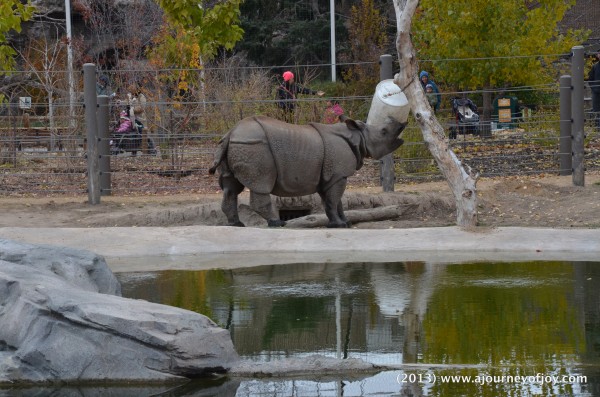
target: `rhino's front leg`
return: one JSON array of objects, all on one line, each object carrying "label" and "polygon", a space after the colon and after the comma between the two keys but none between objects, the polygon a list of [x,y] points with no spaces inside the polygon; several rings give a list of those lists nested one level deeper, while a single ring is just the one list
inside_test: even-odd
[{"label": "rhino's front leg", "polygon": [[343,210],[341,199],[345,190],[347,178],[343,178],[333,185],[326,191],[320,193],[325,209],[326,216],[328,217],[329,222],[327,226],[329,228],[344,228],[351,227],[345,216]]},{"label": "rhino's front leg", "polygon": [[285,226],[286,222],[279,219],[275,214],[272,204],[270,194],[258,193],[251,191],[250,194],[250,207],[265,219],[267,220],[269,227],[281,227]]},{"label": "rhino's front leg", "polygon": [[220,185],[223,191],[223,198],[221,206],[222,211],[227,217],[229,226],[237,226],[241,227],[246,226],[239,220],[238,209],[238,195],[243,191],[244,187],[234,176],[220,177]]}]

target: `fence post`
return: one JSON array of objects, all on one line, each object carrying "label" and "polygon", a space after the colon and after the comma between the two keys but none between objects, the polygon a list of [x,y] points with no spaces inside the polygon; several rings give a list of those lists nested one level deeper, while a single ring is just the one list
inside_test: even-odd
[{"label": "fence post", "polygon": [[100,196],[110,196],[112,192],[111,186],[110,153],[110,145],[109,140],[110,136],[109,127],[109,97],[105,95],[101,95],[97,97],[98,103],[97,123],[98,133],[99,174],[100,190]]},{"label": "fence post", "polygon": [[18,135],[17,130],[17,123],[18,103],[17,105],[18,98],[13,98],[12,95],[9,99],[8,108],[9,122],[10,126],[9,147],[9,157],[8,161],[13,167],[17,168],[17,156],[18,144],[17,139]]},{"label": "fence post", "polygon": [[585,186],[584,147],[584,121],[585,117],[584,108],[584,46],[574,46],[572,49],[572,62],[571,67],[572,85],[573,87],[571,100],[572,126],[572,139],[573,184],[576,186]]},{"label": "fence post", "polygon": [[83,65],[84,81],[84,96],[85,116],[87,147],[87,154],[88,190],[88,200],[89,204],[100,204],[100,190],[98,160],[98,147],[97,142],[98,138],[97,123],[97,117],[96,74],[95,64],[91,63],[87,63]]},{"label": "fence post", "polygon": [[[393,153],[384,156],[381,160],[381,173],[380,178],[382,187],[384,192],[390,192],[394,191],[395,177],[394,160]],[[380,80],[393,79],[393,74],[392,63],[393,59],[392,55],[385,54],[380,56]]]},{"label": "fence post", "polygon": [[571,101],[572,89],[571,76],[567,75],[560,76],[560,130],[559,153],[560,166],[559,169],[559,175],[563,176],[572,174],[572,132],[571,128],[572,126]]}]

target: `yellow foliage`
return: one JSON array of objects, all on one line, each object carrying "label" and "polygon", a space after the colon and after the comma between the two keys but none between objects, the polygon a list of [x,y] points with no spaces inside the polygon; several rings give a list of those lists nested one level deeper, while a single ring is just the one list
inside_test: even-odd
[{"label": "yellow foliage", "polygon": [[[371,62],[378,60],[380,55],[383,54],[388,41],[387,31],[386,33],[387,22],[376,7],[373,0],[363,0],[357,5],[352,6],[350,22],[351,26],[349,31],[352,56],[352,62],[360,61]],[[379,75],[373,73],[373,68],[369,66],[355,65],[343,73],[345,80],[358,81],[372,87],[379,78]]]},{"label": "yellow foliage", "polygon": [[187,91],[189,88],[189,84],[183,79],[178,82],[178,90],[181,91]]},{"label": "yellow foliage", "polygon": [[430,67],[438,78],[463,89],[478,89],[483,87],[538,84],[550,81],[554,78],[550,64],[556,60],[557,55],[568,53],[571,47],[582,40],[585,36],[584,32],[572,31],[560,36],[556,27],[568,9],[575,3],[571,0],[546,0],[543,5],[532,6],[521,0],[507,0],[491,2],[487,0],[457,0],[453,1],[431,0],[422,0],[413,27],[415,45],[419,52],[419,58],[436,60]]}]

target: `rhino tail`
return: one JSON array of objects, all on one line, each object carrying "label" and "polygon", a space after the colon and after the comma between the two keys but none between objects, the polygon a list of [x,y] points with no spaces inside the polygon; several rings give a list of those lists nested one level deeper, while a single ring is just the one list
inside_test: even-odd
[{"label": "rhino tail", "polygon": [[226,157],[229,144],[231,131],[229,131],[226,135],[222,137],[218,144],[218,146],[215,152],[213,164],[209,169],[209,174],[213,175],[216,171],[220,164],[224,161]]}]

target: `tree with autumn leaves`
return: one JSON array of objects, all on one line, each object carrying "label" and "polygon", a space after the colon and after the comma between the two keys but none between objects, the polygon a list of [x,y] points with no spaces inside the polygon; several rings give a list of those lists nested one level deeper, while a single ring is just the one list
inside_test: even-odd
[{"label": "tree with autumn leaves", "polygon": [[[20,32],[22,22],[31,19],[35,8],[28,2],[24,4],[19,0],[3,0],[0,4],[0,77],[16,67],[16,52],[12,46],[8,45],[9,38],[8,34],[12,31]],[[6,97],[13,88],[11,83],[4,81],[3,86],[0,91],[0,102],[4,101]]]},{"label": "tree with autumn leaves", "polygon": [[388,44],[391,40],[387,32],[388,23],[386,18],[380,11],[376,5],[374,0],[361,0],[351,7],[349,24],[348,37],[350,51],[340,57],[342,61],[352,64],[343,72],[343,76],[346,81],[352,81],[356,88],[365,92],[369,92],[377,85],[380,76],[373,72],[372,63],[378,62],[381,55],[385,53]]},{"label": "tree with autumn leaves", "polygon": [[8,33],[13,30],[17,32],[21,32],[21,23],[30,19],[33,15],[34,8],[29,1],[24,4],[19,0],[3,0],[0,4],[0,74],[4,71],[13,69],[16,65],[15,60],[16,52],[11,46],[7,45],[8,39]]},{"label": "tree with autumn leaves", "polygon": [[180,91],[184,91],[188,88],[187,83],[197,77],[188,72],[189,69],[202,69],[205,62],[212,60],[220,48],[231,50],[234,46],[243,36],[243,30],[239,27],[240,7],[242,0],[228,0],[214,4],[211,8],[193,0],[157,0],[166,15],[166,24],[155,38],[154,44],[148,53],[150,59],[157,68],[170,68],[179,69],[174,78]]},{"label": "tree with autumn leaves", "polygon": [[557,81],[557,72],[552,66],[560,54],[568,54],[573,46],[582,42],[585,32],[571,31],[561,34],[557,27],[568,9],[575,4],[575,0],[546,0],[542,2],[525,0],[507,0],[491,2],[487,0],[420,0],[411,31],[419,59],[433,60],[430,65],[438,81],[443,81],[450,86],[462,90],[483,90],[483,108],[485,121],[490,119],[492,103],[491,90],[501,87],[527,86],[532,87]]},{"label": "tree with autumn leaves", "polygon": [[206,113],[204,85],[205,81],[204,64],[214,59],[220,48],[231,50],[243,35],[243,30],[239,27],[240,5],[242,0],[227,0],[211,4],[188,0],[157,0],[165,15],[164,24],[154,37],[145,54],[156,71],[154,102],[161,102],[165,96],[174,104],[167,112],[157,112],[157,118],[162,130],[166,132],[168,137],[167,143],[173,168],[179,167],[183,154],[178,151],[178,145],[171,141],[175,133],[188,129],[195,115]]}]

